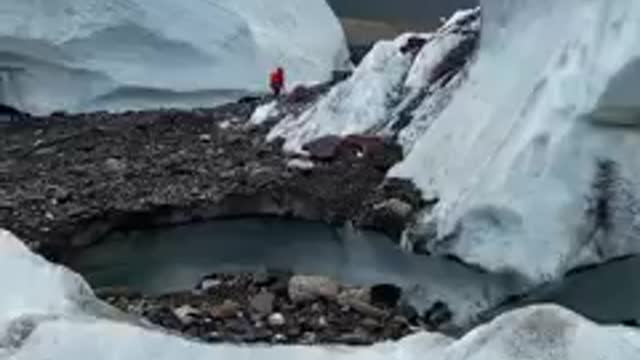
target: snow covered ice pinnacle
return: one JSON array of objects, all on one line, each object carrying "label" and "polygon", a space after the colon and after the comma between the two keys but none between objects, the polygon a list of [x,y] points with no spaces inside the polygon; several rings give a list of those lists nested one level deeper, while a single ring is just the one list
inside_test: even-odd
[{"label": "snow covered ice pinnacle", "polygon": [[253,0],[188,0],[184,1],[160,0],[54,0],[40,1],[2,0],[0,7],[0,102],[38,114],[45,114],[52,111],[125,110],[159,107],[183,107],[208,106],[237,97],[249,91],[266,90],[266,78],[270,70],[277,65],[285,66],[290,82],[315,82],[329,79],[334,69],[348,64],[348,52],[343,31],[336,17],[324,0],[280,0],[276,2]]},{"label": "snow covered ice pinnacle", "polygon": [[454,95],[452,101],[419,139],[406,160],[391,171],[390,175],[412,178],[427,195],[441,199],[428,220],[437,225],[437,239],[421,239],[432,252],[452,254],[490,270],[516,270],[536,282],[556,278],[580,264],[602,262],[612,258],[640,251],[640,204],[636,198],[640,168],[637,155],[640,145],[638,87],[640,76],[640,2],[633,0],[520,0],[484,0],[481,45],[475,63],[470,67],[468,79]]},{"label": "snow covered ice pinnacle", "polygon": [[[270,140],[280,137],[285,138],[285,149],[291,151],[300,151],[304,144],[317,138],[328,135],[348,135],[366,132],[371,133],[385,133],[400,132],[399,140],[406,149],[410,148],[416,139],[429,125],[428,115],[438,111],[446,103],[450,90],[456,87],[460,77],[456,74],[445,84],[431,77],[449,54],[465,44],[475,44],[479,25],[479,9],[460,10],[436,32],[417,34],[409,33],[401,35],[397,39],[377,42],[350,78],[334,87],[330,92],[300,116],[288,116],[278,123],[269,135]],[[426,44],[415,54],[408,54],[400,50],[412,38],[426,39]],[[395,128],[405,114],[414,119],[401,131]]]}]

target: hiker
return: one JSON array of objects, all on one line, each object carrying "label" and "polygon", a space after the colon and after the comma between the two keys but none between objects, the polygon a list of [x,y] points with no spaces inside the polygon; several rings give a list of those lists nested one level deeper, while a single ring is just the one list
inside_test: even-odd
[{"label": "hiker", "polygon": [[278,67],[277,69],[270,74],[270,86],[273,93],[277,98],[281,93],[283,91],[285,79],[284,76],[284,71],[282,67]]}]

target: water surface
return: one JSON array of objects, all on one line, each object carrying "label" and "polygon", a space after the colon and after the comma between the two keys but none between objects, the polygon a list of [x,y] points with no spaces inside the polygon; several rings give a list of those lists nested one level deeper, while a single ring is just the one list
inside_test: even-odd
[{"label": "water surface", "polygon": [[83,252],[70,261],[71,267],[82,273],[94,287],[123,286],[150,294],[159,294],[179,290],[192,289],[203,276],[216,272],[261,271],[268,269],[290,269],[296,273],[326,275],[350,284],[394,283],[406,289],[416,306],[423,308],[438,300],[447,301],[461,319],[499,301],[506,292],[514,292],[518,285],[507,277],[483,273],[449,260],[424,257],[403,252],[389,239],[382,235],[370,232],[360,233],[316,223],[270,219],[243,219],[218,221],[177,227],[115,233],[102,243]]}]

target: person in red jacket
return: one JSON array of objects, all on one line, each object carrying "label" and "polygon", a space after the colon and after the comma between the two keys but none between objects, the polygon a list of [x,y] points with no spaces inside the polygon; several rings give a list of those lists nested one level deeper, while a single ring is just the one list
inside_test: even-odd
[{"label": "person in red jacket", "polygon": [[285,81],[284,71],[282,67],[278,67],[277,69],[270,74],[270,85],[271,89],[275,96],[279,96],[283,90]]}]

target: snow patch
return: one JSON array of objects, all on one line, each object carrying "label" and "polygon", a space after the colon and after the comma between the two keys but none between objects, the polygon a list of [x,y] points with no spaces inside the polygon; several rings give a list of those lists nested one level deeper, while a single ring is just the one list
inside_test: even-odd
[{"label": "snow patch", "polygon": [[265,123],[269,119],[277,117],[279,113],[278,108],[278,102],[274,100],[274,101],[268,103],[260,106],[256,108],[250,119],[250,123],[258,125]]}]

